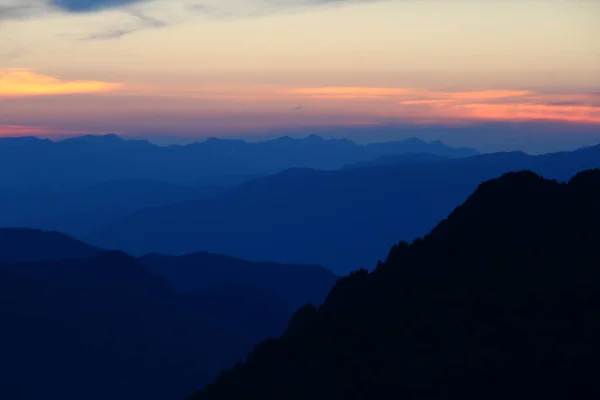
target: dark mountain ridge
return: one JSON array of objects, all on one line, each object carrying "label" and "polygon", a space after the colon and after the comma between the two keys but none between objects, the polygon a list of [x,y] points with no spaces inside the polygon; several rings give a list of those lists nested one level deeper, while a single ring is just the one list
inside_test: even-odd
[{"label": "dark mountain ridge", "polygon": [[242,358],[252,346],[264,338],[276,336],[283,332],[295,308],[308,302],[321,304],[337,277],[319,266],[301,266],[251,262],[213,254],[196,254],[180,257],[150,255],[137,259],[119,251],[104,251],[59,233],[19,229],[0,229],[0,319],[4,327],[0,331],[0,398],[8,400],[29,400],[43,397],[70,400],[80,399],[133,398],[140,394],[137,388],[148,378],[144,397],[160,400],[173,396],[181,398],[214,378],[219,370]]},{"label": "dark mountain ridge", "polygon": [[600,240],[600,169],[578,173],[567,184],[545,179],[532,172],[514,172],[484,183],[429,234],[411,244],[401,242],[393,247],[386,260],[371,273],[361,270],[339,280],[320,308],[307,306],[297,311],[283,336],[260,343],[244,362],[222,373],[215,383],[192,396],[193,400],[268,399],[425,399],[594,398],[600,394],[593,371],[600,353],[596,342],[600,329],[600,265],[598,261]]},{"label": "dark mountain ridge", "polygon": [[[205,253],[194,253],[176,257],[159,254],[148,254],[136,259],[120,251],[108,251],[92,246],[61,233],[18,228],[0,228],[0,263],[19,263],[21,272],[30,271],[36,276],[57,282],[64,279],[76,282],[75,286],[109,283],[111,275],[117,280],[127,279],[124,273],[133,271],[132,267],[121,272],[112,268],[112,264],[119,265],[119,258],[124,264],[139,265],[140,271],[147,271],[143,275],[153,275],[169,282],[169,289],[182,293],[197,293],[217,287],[253,287],[278,296],[291,310],[308,303],[321,304],[326,295],[337,279],[332,272],[318,265],[301,265],[270,262],[252,262],[224,255]],[[129,278],[127,284],[135,285],[140,276],[134,275]]]},{"label": "dark mountain ridge", "polygon": [[232,332],[184,307],[182,300],[166,281],[152,275],[135,259],[120,253],[103,253],[91,259],[40,262],[31,264],[0,264],[0,316],[4,324],[0,336],[0,370],[10,372],[0,380],[0,393],[4,391],[3,400],[45,398],[80,399],[131,398],[141,384],[147,386],[146,396],[159,400],[174,394],[183,396],[186,387],[193,391],[215,375],[215,366],[230,364],[243,355],[251,343],[236,332]]},{"label": "dark mountain ridge", "polygon": [[49,260],[86,258],[99,254],[102,250],[58,232],[45,232],[33,229],[19,228],[0,228],[0,262],[31,262]]},{"label": "dark mountain ridge", "polygon": [[153,273],[166,278],[181,292],[195,292],[217,286],[228,285],[259,287],[277,295],[287,303],[293,310],[308,302],[318,305],[322,303],[330,289],[334,284],[337,278],[332,272],[322,267],[314,265],[288,265],[279,263],[257,262],[251,262],[227,256],[204,253],[196,253],[177,257],[155,254],[151,254],[141,257],[140,261],[146,265]]}]

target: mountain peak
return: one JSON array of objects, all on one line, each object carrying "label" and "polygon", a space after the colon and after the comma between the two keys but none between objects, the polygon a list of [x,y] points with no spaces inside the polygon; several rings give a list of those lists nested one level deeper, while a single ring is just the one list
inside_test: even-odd
[{"label": "mountain peak", "polygon": [[323,141],[326,140],[322,137],[318,135],[314,134],[311,134],[304,138],[304,140],[311,141]]},{"label": "mountain peak", "polygon": [[272,140],[277,141],[284,141],[286,142],[293,141],[295,140],[291,137],[287,135],[279,137],[278,137]]},{"label": "mountain peak", "polygon": [[498,178],[490,180],[481,184],[480,187],[497,187],[501,188],[512,187],[523,187],[538,184],[545,181],[545,179],[536,173],[532,171],[528,170],[523,171],[507,172]]},{"label": "mountain peak", "polygon": [[582,187],[594,188],[596,189],[600,188],[600,169],[592,169],[584,171],[578,173],[568,182],[569,186]]},{"label": "mountain peak", "polygon": [[[405,143],[408,144],[425,144],[426,142],[416,137],[411,137],[402,141]],[[437,143],[441,144],[442,142],[438,140],[439,141],[432,142],[432,144],[437,144]]]},{"label": "mountain peak", "polygon": [[110,133],[103,135],[90,135],[92,134],[86,135],[78,136],[66,139],[59,142],[60,143],[87,143],[91,144],[106,143],[111,143],[122,142],[126,140],[114,133]]},{"label": "mountain peak", "polygon": [[114,141],[116,140],[120,141],[125,140],[118,135],[114,133],[110,133],[102,136],[105,140],[110,140]]}]

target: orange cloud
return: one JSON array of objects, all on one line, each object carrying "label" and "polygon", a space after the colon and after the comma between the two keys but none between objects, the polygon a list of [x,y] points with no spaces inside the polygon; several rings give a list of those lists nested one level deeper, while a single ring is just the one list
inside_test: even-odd
[{"label": "orange cloud", "polygon": [[320,88],[301,88],[293,89],[292,93],[314,98],[335,99],[359,99],[382,98],[403,98],[414,104],[415,101],[428,101],[430,102],[448,100],[468,100],[473,101],[499,99],[529,95],[533,92],[521,90],[490,90],[472,91],[452,92],[430,91],[422,89],[412,88],[390,88],[368,87],[324,87]]},{"label": "orange cloud", "polygon": [[461,101],[476,101],[495,100],[527,96],[533,93],[529,91],[519,90],[484,90],[480,91],[452,92],[432,92],[431,97]]},{"label": "orange cloud", "polygon": [[33,96],[96,93],[112,91],[118,89],[124,85],[118,83],[110,83],[98,81],[62,81],[56,77],[41,75],[26,69],[0,69],[0,97],[5,96],[10,97]]},{"label": "orange cloud", "polygon": [[301,88],[293,89],[292,92],[299,94],[312,96],[331,95],[335,96],[339,95],[350,96],[389,96],[406,94],[411,93],[414,89],[394,88],[359,87],[323,87],[319,88]]},{"label": "orange cloud", "polygon": [[469,104],[461,106],[465,113],[458,113],[462,118],[493,120],[498,121],[531,120],[550,120],[568,122],[600,124],[600,107],[596,106],[582,105],[555,105],[533,104]]},{"label": "orange cloud", "polygon": [[427,99],[423,100],[411,100],[401,101],[400,104],[405,105],[437,105],[448,104],[454,102],[454,100],[448,99],[441,100],[439,99]]},{"label": "orange cloud", "polygon": [[[305,88],[291,90],[296,94],[310,99],[335,100],[353,100],[362,110],[368,110],[371,105],[377,106],[370,111],[382,117],[394,118],[410,122],[447,122],[455,120],[491,120],[495,121],[520,120],[548,120],[568,122],[600,123],[600,97],[583,93],[544,94],[525,90],[507,90],[451,91],[435,91],[413,88],[328,87],[324,88]],[[396,107],[388,107],[394,103]]]}]

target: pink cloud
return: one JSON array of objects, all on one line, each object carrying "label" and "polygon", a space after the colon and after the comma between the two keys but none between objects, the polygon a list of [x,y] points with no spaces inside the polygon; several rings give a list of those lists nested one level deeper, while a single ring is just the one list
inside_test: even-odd
[{"label": "pink cloud", "polygon": [[65,136],[80,135],[89,133],[89,131],[77,131],[57,129],[50,127],[33,126],[11,125],[0,125],[0,137],[14,137],[33,136],[42,137]]}]

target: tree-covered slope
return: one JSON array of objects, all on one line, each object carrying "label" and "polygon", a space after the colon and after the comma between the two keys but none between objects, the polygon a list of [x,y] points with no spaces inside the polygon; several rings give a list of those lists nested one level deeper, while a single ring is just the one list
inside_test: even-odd
[{"label": "tree-covered slope", "polygon": [[567,183],[545,180],[531,172],[510,173],[482,184],[469,198],[427,236],[410,244],[400,243],[391,250],[387,259],[371,273],[361,270],[339,281],[319,309],[309,306],[297,311],[284,336],[261,343],[249,356],[248,360],[225,372],[204,391],[191,396],[193,400],[270,399],[434,399],[593,398],[599,391],[594,372],[597,368],[600,325],[600,170],[579,173]]}]

